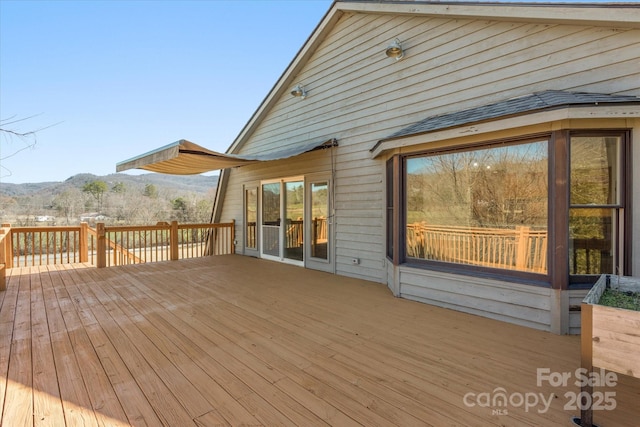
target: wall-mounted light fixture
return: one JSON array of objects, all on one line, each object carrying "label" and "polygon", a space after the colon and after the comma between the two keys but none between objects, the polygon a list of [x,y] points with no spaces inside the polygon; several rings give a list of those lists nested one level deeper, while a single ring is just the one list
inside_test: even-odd
[{"label": "wall-mounted light fixture", "polygon": [[404,56],[404,51],[401,44],[400,40],[396,38],[387,48],[385,52],[386,55],[391,58],[395,58],[397,60],[401,60]]},{"label": "wall-mounted light fixture", "polygon": [[305,99],[307,95],[307,91],[306,90],[302,85],[298,84],[299,85],[296,85],[294,89],[290,92],[292,96],[296,97],[300,97],[301,99]]}]

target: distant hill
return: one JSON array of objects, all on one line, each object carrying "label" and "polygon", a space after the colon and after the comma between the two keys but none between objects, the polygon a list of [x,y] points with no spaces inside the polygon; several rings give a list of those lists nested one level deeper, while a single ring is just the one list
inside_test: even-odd
[{"label": "distant hill", "polygon": [[[103,221],[108,224],[152,224],[159,221],[206,222],[210,220],[218,180],[218,176],[205,176],[201,175],[183,176],[167,175],[151,173],[142,175],[114,174],[99,176],[87,173],[75,175],[62,182],[47,182],[20,184],[0,183],[0,220],[17,226],[50,225],[73,225],[91,218],[103,217]],[[106,188],[100,193],[86,192],[86,184],[101,181],[106,183]]]},{"label": "distant hill", "polygon": [[81,189],[88,182],[99,180],[107,183],[111,187],[117,183],[123,183],[127,188],[134,189],[138,188],[142,189],[149,184],[155,185],[159,189],[167,190],[172,193],[185,193],[206,194],[217,187],[218,176],[188,175],[170,175],[153,173],[138,175],[131,175],[119,173],[101,176],[86,173],[74,175],[62,182],[49,182],[16,184],[0,182],[0,195],[10,197],[19,197],[39,195],[45,193],[52,195],[58,194],[70,188]]}]

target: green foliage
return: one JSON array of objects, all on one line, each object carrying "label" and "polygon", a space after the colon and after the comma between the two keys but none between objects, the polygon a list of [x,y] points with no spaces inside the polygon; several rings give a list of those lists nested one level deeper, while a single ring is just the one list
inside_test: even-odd
[{"label": "green foliage", "polygon": [[188,205],[186,201],[182,197],[178,197],[178,198],[172,200],[171,203],[173,207],[174,210],[185,212],[187,209]]},{"label": "green foliage", "polygon": [[82,189],[83,192],[91,194],[95,199],[98,204],[98,210],[102,210],[102,206],[104,193],[108,190],[108,186],[106,182],[99,180],[95,180],[86,183]]},{"label": "green foliage", "polygon": [[104,181],[96,180],[94,181],[88,182],[83,186],[82,191],[91,194],[98,201],[102,196],[108,189],[108,185]]},{"label": "green foliage", "polygon": [[158,191],[155,185],[153,184],[146,184],[144,190],[143,195],[147,197],[154,198],[158,198]]},{"label": "green foliage", "polygon": [[209,222],[211,211],[211,201],[207,200],[200,200],[194,199],[190,201],[181,196],[170,201],[173,211],[172,218],[180,222],[199,223]]},{"label": "green foliage", "polygon": [[605,291],[600,299],[599,304],[607,306],[621,308],[631,310],[640,311],[640,293],[628,292],[608,288]]},{"label": "green foliage", "polygon": [[126,188],[125,184],[121,182],[116,182],[111,189],[112,192],[119,194],[121,194],[126,192]]},{"label": "green foliage", "polygon": [[189,216],[188,210],[189,206],[186,200],[182,197],[178,197],[178,198],[171,200],[171,204],[174,211],[174,215],[176,220],[184,222],[189,220]]}]

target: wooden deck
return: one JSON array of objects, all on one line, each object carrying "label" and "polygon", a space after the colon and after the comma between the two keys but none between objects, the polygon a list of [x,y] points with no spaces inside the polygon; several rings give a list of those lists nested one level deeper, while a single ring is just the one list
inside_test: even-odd
[{"label": "wooden deck", "polygon": [[[386,286],[257,259],[231,255],[215,257],[99,269],[79,265],[10,269],[7,291],[0,293],[0,397],[2,401],[2,426],[63,425],[219,426],[350,425],[379,426],[465,425],[474,426],[569,426],[577,410],[565,410],[566,393],[578,393],[573,375],[567,387],[536,383],[536,368],[549,368],[551,372],[574,372],[579,365],[579,337],[555,335],[392,297]],[[602,426],[640,426],[640,381],[620,375],[615,391],[615,410],[595,412],[594,420]],[[542,403],[526,409],[519,398],[541,394],[553,400],[546,412]],[[504,407],[490,402],[502,392],[510,399]]]}]

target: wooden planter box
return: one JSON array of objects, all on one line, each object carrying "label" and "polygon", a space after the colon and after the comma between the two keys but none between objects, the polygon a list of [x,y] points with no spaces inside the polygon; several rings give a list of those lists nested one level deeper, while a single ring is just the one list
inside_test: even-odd
[{"label": "wooden planter box", "polygon": [[[606,288],[617,289],[623,291],[640,292],[640,279],[636,278],[610,275],[602,275],[582,302],[581,307],[581,366],[591,372],[596,367],[637,378],[640,378],[640,315],[640,311],[636,311],[600,305],[598,304]],[[591,427],[592,423],[592,412],[589,408],[581,411],[582,426]],[[592,394],[592,387],[584,386],[581,391]]]},{"label": "wooden planter box", "polygon": [[583,339],[588,337],[590,342],[584,343],[581,351],[585,352],[585,344],[590,345],[592,356],[592,365],[625,375],[640,378],[640,315],[640,311],[636,311],[599,305],[598,303],[603,293],[607,287],[624,291],[640,292],[640,279],[628,277],[602,275],[582,302],[581,315]]}]

